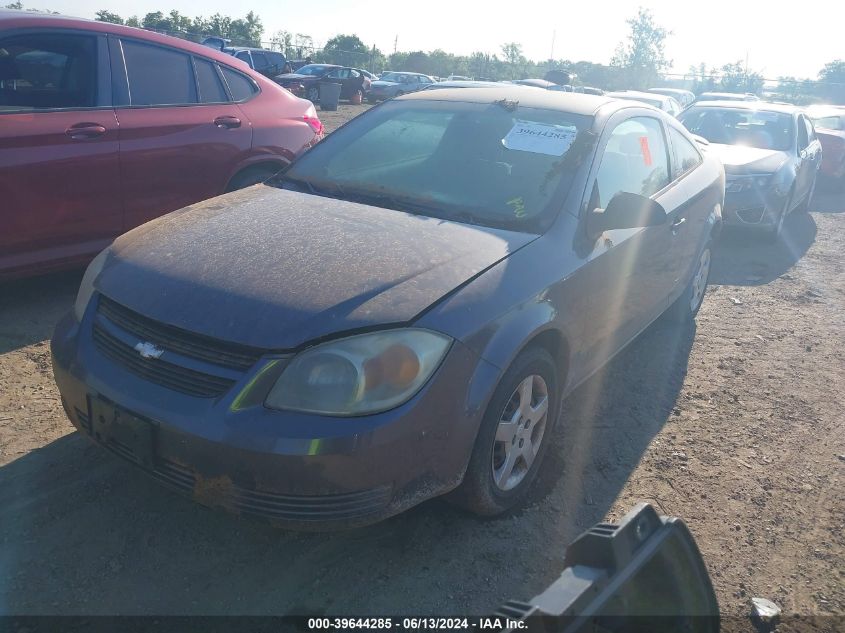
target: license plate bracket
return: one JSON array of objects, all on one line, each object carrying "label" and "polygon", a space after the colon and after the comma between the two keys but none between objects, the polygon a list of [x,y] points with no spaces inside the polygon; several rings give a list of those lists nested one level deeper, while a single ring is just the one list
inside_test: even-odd
[{"label": "license plate bracket", "polygon": [[139,417],[124,409],[102,398],[94,397],[91,400],[91,433],[96,440],[116,450],[121,454],[132,459],[147,468],[153,468],[155,464],[156,452],[156,425],[149,420]]}]

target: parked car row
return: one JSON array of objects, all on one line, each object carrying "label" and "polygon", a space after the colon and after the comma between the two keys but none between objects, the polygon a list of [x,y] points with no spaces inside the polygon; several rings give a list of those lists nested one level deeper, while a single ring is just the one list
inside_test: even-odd
[{"label": "parked car row", "polygon": [[[589,95],[547,86],[456,80],[444,86],[426,74],[390,73],[370,85],[370,96],[388,101],[360,115],[325,139],[314,107],[227,52],[127,27],[31,13],[0,11],[0,154],[0,275],[17,276],[91,259],[72,309],[57,326],[51,344],[54,373],[67,417],[80,432],[167,485],[208,505],[269,518],[297,529],[371,524],[439,494],[480,515],[502,514],[522,501],[535,480],[566,397],[658,318],[689,324],[695,317],[706,293],[715,242],[724,223],[757,228],[776,238],[788,213],[809,206],[823,154],[812,120],[841,129],[840,110],[810,114],[797,107],[746,100],[696,101],[675,118],[660,93]],[[323,80],[353,79],[351,67],[307,64],[286,81],[304,97]],[[360,72],[345,94],[361,98],[367,78]]]},{"label": "parked car row", "polygon": [[296,72],[284,74],[275,77],[276,82],[296,95],[306,98],[315,103],[320,101],[320,85],[326,83],[337,83],[341,84],[340,98],[349,100],[355,103],[361,103],[371,89],[371,80],[364,72],[358,69],[328,64],[311,64],[299,68]]}]

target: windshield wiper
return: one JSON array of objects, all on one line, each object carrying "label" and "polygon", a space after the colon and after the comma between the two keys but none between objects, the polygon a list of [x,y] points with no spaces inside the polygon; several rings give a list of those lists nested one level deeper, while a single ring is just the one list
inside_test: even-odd
[{"label": "windshield wiper", "polygon": [[335,183],[331,183],[331,187],[335,190],[330,194],[321,182],[316,186],[312,181],[283,175],[283,183],[290,183],[305,189],[310,193],[314,195],[343,199],[345,194],[343,188]]}]

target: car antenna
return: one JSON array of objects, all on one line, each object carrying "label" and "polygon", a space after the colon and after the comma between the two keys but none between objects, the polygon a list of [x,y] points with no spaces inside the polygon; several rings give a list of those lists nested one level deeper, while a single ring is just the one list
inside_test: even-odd
[{"label": "car antenna", "polygon": [[503,97],[503,99],[495,101],[494,104],[503,107],[506,111],[511,112],[515,111],[517,109],[519,102],[518,100],[509,100]]}]

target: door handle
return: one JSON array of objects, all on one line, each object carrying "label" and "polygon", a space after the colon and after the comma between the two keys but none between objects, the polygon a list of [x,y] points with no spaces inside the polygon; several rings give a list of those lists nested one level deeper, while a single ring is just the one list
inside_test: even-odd
[{"label": "door handle", "polygon": [[228,129],[239,128],[241,125],[241,121],[239,118],[232,116],[221,116],[214,119],[214,124],[219,128],[224,129]]},{"label": "door handle", "polygon": [[677,234],[678,231],[681,225],[683,225],[686,221],[685,216],[680,218],[676,218],[672,223],[671,228],[673,235]]},{"label": "door handle", "polygon": [[107,131],[104,126],[94,123],[78,123],[66,129],[65,134],[74,140],[89,140],[103,136]]}]

